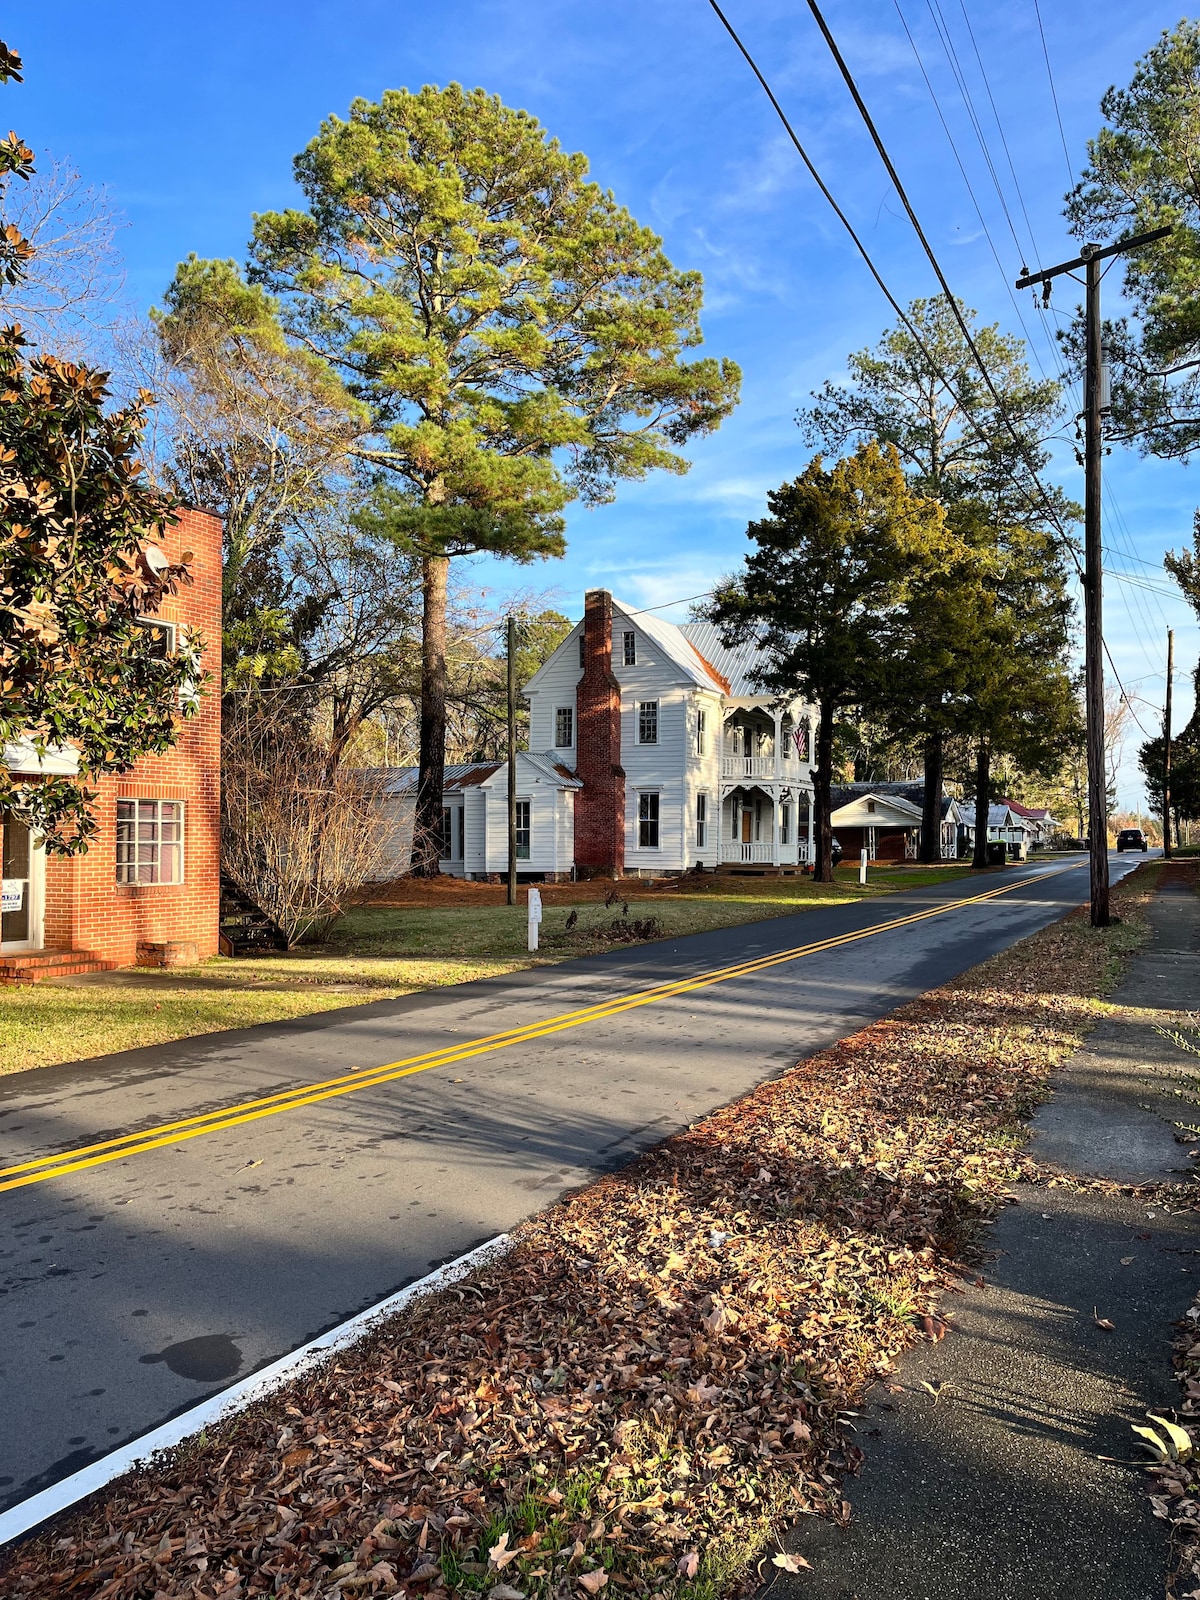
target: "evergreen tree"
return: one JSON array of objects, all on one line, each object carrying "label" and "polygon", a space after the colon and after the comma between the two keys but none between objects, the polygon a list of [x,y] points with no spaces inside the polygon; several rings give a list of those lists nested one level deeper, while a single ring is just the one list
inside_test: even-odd
[{"label": "evergreen tree", "polygon": [[802,692],[819,710],[814,778],[815,880],[832,881],[830,798],[835,720],[846,706],[869,710],[885,692],[895,655],[900,611],[911,584],[946,560],[947,542],[942,509],[907,485],[896,448],[870,442],[827,469],[821,457],[814,458],[799,478],[768,494],[769,517],[749,524],[746,535],[754,547],[740,572],[719,585],[705,614],[719,624],[728,645],[755,639],[768,662],[760,686],[789,697]]},{"label": "evergreen tree", "polygon": [[[855,352],[848,359],[849,382],[826,382],[796,418],[807,439],[833,451],[872,438],[894,445],[913,488],[941,504],[951,516],[957,504],[968,502],[973,533],[964,557],[909,591],[910,630],[906,671],[895,676],[888,716],[897,737],[922,741],[925,778],[921,857],[930,863],[939,859],[944,745],[958,728],[966,621],[975,612],[981,506],[997,524],[1018,521],[1043,529],[1054,525],[1032,476],[1049,459],[1042,443],[1061,411],[1061,390],[1058,382],[1031,377],[1022,341],[992,325],[978,325],[974,311],[958,304],[1004,404],[1000,413],[945,296],[913,300],[906,314],[920,341],[902,324],[885,331],[876,347]],[[1051,490],[1051,505],[1057,518],[1068,522],[1079,513],[1065,498]]]},{"label": "evergreen tree", "polygon": [[736,402],[741,375],[732,363],[684,355],[700,343],[701,278],[673,267],[656,238],[588,177],[585,157],[564,152],[533,117],[481,91],[451,87],[386,92],[377,104],[356,100],[346,120],[331,116],[294,165],[308,207],[256,218],[249,277],[268,291],[288,343],[313,355],[368,415],[354,454],[378,474],[377,518],[421,563],[423,594],[420,766],[413,869],[430,876],[437,871],[446,721],[446,615],[448,568],[454,558],[483,552],[522,562],[562,554],[564,509],[574,498],[593,504],[610,499],[619,480],[641,478],[654,469],[687,470],[680,446],[719,425]]}]

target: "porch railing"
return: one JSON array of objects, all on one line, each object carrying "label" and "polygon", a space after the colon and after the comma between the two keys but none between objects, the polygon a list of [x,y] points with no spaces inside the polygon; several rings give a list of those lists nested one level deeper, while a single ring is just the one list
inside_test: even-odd
[{"label": "porch railing", "polygon": [[765,756],[723,755],[722,760],[722,777],[727,778],[743,777],[752,778],[775,778],[776,768],[774,756]]},{"label": "porch railing", "polygon": [[726,843],[723,848],[723,860],[735,862],[771,862],[773,857],[773,845],[768,842],[756,842],[744,843],[735,841]]}]

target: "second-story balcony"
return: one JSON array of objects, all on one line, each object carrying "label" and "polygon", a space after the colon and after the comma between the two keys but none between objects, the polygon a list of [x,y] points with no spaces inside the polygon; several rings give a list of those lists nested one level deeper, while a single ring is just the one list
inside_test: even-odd
[{"label": "second-story balcony", "polygon": [[[774,754],[760,755],[727,754],[722,755],[721,772],[723,778],[731,778],[774,779],[777,775],[776,758]],[[788,775],[792,763],[781,763],[780,771]]]}]

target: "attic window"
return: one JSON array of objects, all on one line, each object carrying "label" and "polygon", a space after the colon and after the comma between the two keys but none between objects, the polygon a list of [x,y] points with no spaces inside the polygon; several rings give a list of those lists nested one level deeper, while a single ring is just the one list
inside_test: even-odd
[{"label": "attic window", "polygon": [[585,633],[581,631],[578,638],[579,650],[579,666],[582,668],[586,666],[586,637]]},{"label": "attic window", "polygon": [[867,809],[868,813],[874,813],[876,810],[876,802],[873,800],[867,800]]},{"label": "attic window", "polygon": [[624,631],[623,636],[623,664],[627,666],[636,665],[636,634],[632,631]]}]

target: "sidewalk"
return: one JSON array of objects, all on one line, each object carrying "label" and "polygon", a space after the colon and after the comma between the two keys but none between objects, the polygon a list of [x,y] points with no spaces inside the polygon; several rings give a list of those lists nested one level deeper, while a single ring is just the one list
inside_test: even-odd
[{"label": "sidewalk", "polygon": [[[860,1480],[846,1487],[854,1516],[847,1530],[806,1519],[785,1540],[814,1570],[774,1576],[774,1600],[1116,1600],[1162,1600],[1167,1556],[1167,1532],[1150,1514],[1145,1477],[1135,1465],[1131,1424],[1177,1401],[1168,1351],[1170,1325],[1185,1312],[1200,1284],[1200,1217],[1166,1214],[1152,1203],[1065,1188],[1022,1187],[1019,1202],[1003,1211],[992,1233],[995,1260],[983,1269],[986,1283],[949,1302],[957,1331],[938,1343],[924,1343],[902,1361],[892,1385],[877,1387],[856,1426],[867,1457]],[[1160,1012],[1152,1021],[1131,1013],[1105,1020],[1055,1081],[1055,1095],[1033,1118],[1033,1158],[1067,1174],[1132,1182],[1180,1182],[1191,1165],[1167,1118],[1186,1114],[1171,1095],[1172,1077],[1186,1057],[1153,1030],[1163,1011],[1200,1010],[1200,900],[1189,887],[1163,888],[1149,910],[1153,939],[1132,961],[1113,1003]],[[1092,1309],[1115,1325],[1111,1332],[1097,1325]]]}]

